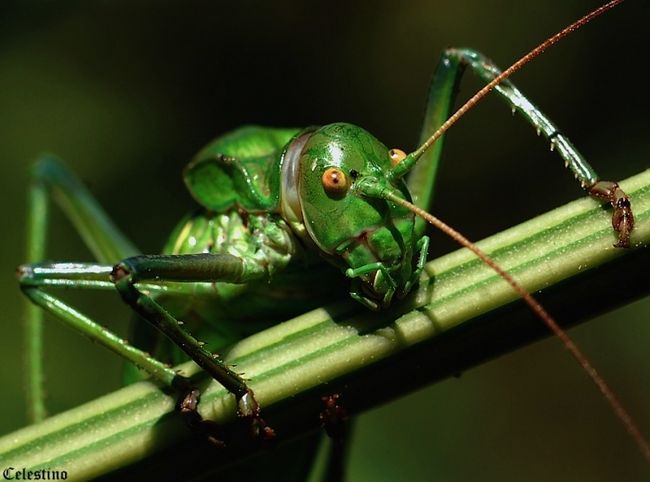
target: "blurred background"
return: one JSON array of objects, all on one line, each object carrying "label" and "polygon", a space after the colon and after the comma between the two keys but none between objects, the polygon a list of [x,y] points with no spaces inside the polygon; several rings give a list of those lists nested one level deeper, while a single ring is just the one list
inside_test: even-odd
[{"label": "blurred background", "polygon": [[[413,149],[418,136],[428,85],[441,50],[448,46],[475,46],[504,67],[544,39],[599,4],[594,1],[524,2],[509,0],[313,2],[154,2],[4,1],[0,9],[0,206],[3,223],[0,254],[1,318],[0,327],[1,378],[3,390],[0,434],[24,426],[21,307],[23,302],[12,273],[23,259],[27,170],[36,155],[47,150],[62,157],[85,181],[110,214],[145,253],[159,252],[170,230],[192,203],[179,176],[189,158],[214,136],[246,123],[296,127],[345,120],[365,127],[390,146]],[[636,449],[585,376],[556,340],[546,340],[360,416],[353,445],[349,480],[542,481],[647,480],[649,473]],[[636,67],[648,46],[649,3],[630,0],[548,51],[514,77],[514,81],[556,121],[606,178],[622,179],[649,167],[648,75]],[[450,132],[436,189],[436,214],[476,240],[583,195],[560,161],[520,118],[513,118],[501,101],[490,97]],[[639,421],[646,434],[650,433],[649,299],[644,299],[571,331]],[[47,385],[51,412],[59,412],[117,388],[120,382],[121,361],[53,320],[47,324]],[[49,259],[90,260],[90,256],[58,211],[53,217]],[[82,294],[77,303],[126,336],[128,314],[115,295]],[[452,244],[435,233],[432,252],[439,255],[454,248]],[[469,74],[460,94],[465,99],[480,86]]]}]

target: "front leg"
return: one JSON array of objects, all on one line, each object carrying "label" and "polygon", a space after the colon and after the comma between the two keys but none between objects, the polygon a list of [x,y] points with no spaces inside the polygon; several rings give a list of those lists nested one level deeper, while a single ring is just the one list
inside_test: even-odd
[{"label": "front leg", "polygon": [[[266,273],[263,268],[254,262],[248,263],[240,258],[226,254],[196,254],[186,255],[135,256],[122,261],[113,268],[111,278],[124,301],[129,305],[143,318],[164,334],[178,346],[193,360],[236,397],[239,417],[250,419],[253,435],[265,438],[273,438],[273,431],[260,416],[260,408],[252,391],[241,376],[228,367],[218,356],[205,349],[204,345],[182,328],[179,321],[142,290],[137,287],[139,282],[160,280],[182,282],[220,282],[243,283],[264,277]],[[195,413],[189,417],[196,417],[196,406],[198,402],[198,392],[194,389],[190,389],[181,404],[181,412]]]},{"label": "front leg", "polygon": [[[612,220],[612,225],[618,236],[616,247],[629,247],[630,235],[634,227],[634,221],[629,198],[620,188],[616,182],[600,180],[598,174],[567,137],[555,124],[520,92],[508,79],[495,86],[495,90],[510,106],[513,112],[519,112],[536,130],[538,135],[542,135],[549,140],[551,149],[557,152],[564,161],[566,167],[570,169],[582,187],[588,194],[596,199],[607,202],[613,207]],[[444,55],[470,67],[477,76],[487,83],[492,80],[501,73],[497,66],[490,60],[479,52],[469,49],[448,49]]]},{"label": "front leg", "polygon": [[[548,139],[551,145],[551,149],[557,152],[583,188],[589,195],[599,200],[608,202],[613,208],[612,225],[618,236],[617,247],[628,247],[631,233],[634,227],[634,221],[629,198],[614,181],[601,181],[596,172],[570,141],[544,113],[524,96],[509,80],[505,80],[494,88],[495,92],[507,102],[513,113],[518,112],[534,127],[538,134]],[[457,91],[457,86],[464,71],[468,66],[481,80],[488,83],[498,76],[501,72],[495,64],[482,54],[474,50],[451,48],[443,52],[432,82],[419,144],[427,140],[448,119]],[[409,155],[402,163],[400,170],[404,173],[410,170],[408,185],[416,205],[426,211],[431,210],[432,188],[439,163],[443,140],[442,138],[418,157]],[[416,218],[416,229],[419,234],[424,233],[424,221]]]}]

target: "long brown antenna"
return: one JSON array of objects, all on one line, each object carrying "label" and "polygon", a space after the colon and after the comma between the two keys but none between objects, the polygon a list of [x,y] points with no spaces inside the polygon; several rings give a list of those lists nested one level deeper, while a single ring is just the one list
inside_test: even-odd
[{"label": "long brown antenna", "polygon": [[412,168],[425,151],[429,148],[457,121],[500,83],[542,53],[548,48],[600,15],[620,4],[624,0],[612,0],[589,13],[541,43],[518,60],[487,84],[474,95],[453,114],[419,147],[393,168],[389,177],[398,178],[402,176]]},{"label": "long brown antenna", "polygon": [[502,277],[521,297],[548,327],[554,335],[556,335],[589,376],[609,403],[614,413],[622,423],[627,431],[632,437],[646,459],[650,463],[650,445],[643,435],[634,421],[612,390],[596,370],[586,356],[554,319],[528,291],[524,288],[506,271],[502,268],[490,257],[474,244],[457,231],[436,217],[402,198],[390,190],[381,190],[381,197],[403,206],[422,218],[472,252]]}]

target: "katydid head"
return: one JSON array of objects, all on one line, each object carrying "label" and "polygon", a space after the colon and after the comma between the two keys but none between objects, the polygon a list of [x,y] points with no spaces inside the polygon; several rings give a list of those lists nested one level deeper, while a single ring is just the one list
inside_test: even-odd
[{"label": "katydid head", "polygon": [[290,223],[303,229],[302,235],[318,247],[332,263],[344,270],[347,276],[353,279],[352,296],[367,306],[375,309],[389,304],[394,295],[403,296],[408,292],[414,281],[414,259],[420,255],[416,248],[418,241],[414,228],[414,214],[400,205],[367,193],[365,187],[371,179],[373,185],[379,185],[405,199],[411,200],[406,185],[400,177],[390,180],[387,175],[404,156],[401,151],[390,150],[365,130],[349,124],[337,123],[299,134],[286,150],[283,160],[282,210]]}]

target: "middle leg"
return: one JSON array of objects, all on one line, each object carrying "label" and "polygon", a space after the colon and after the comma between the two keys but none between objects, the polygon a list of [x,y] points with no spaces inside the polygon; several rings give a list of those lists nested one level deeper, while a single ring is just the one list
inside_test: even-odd
[{"label": "middle leg", "polygon": [[[163,280],[169,282],[191,283],[196,282],[218,282],[243,283],[264,277],[266,273],[255,263],[247,263],[240,258],[226,254],[190,254],[186,255],[170,255],[136,256],[122,261],[112,269],[111,278],[124,301],[138,314],[166,336],[179,347],[194,361],[236,397],[239,416],[250,420],[253,433],[255,437],[270,438],[274,436],[273,430],[268,427],[260,415],[260,407],[252,391],[242,377],[231,369],[216,355],[207,350],[204,345],[183,328],[177,319],[144,290],[139,285],[148,281]],[[198,392],[183,401],[182,409],[196,407]]]}]

